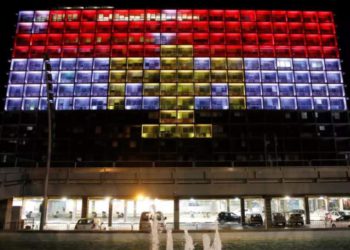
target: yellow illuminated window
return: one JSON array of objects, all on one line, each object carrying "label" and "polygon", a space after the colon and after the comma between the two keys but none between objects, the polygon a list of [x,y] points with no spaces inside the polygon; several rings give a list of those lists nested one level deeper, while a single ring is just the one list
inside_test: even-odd
[{"label": "yellow illuminated window", "polygon": [[192,125],[178,125],[178,136],[181,138],[194,138],[195,136],[194,130],[194,126]]},{"label": "yellow illuminated window", "polygon": [[143,78],[143,71],[141,70],[128,70],[127,73],[127,81],[132,83],[141,82],[142,82]]},{"label": "yellow illuminated window", "polygon": [[194,111],[183,110],[179,110],[177,116],[178,123],[194,123]]},{"label": "yellow illuminated window", "polygon": [[157,125],[142,125],[142,138],[157,138],[159,133],[159,126]]},{"label": "yellow illuminated window", "polygon": [[143,58],[128,58],[128,69],[143,69]]},{"label": "yellow illuminated window", "polygon": [[160,108],[164,110],[164,109],[167,110],[173,110],[177,109],[177,104],[176,97],[161,97],[160,102]]},{"label": "yellow illuminated window", "polygon": [[195,86],[195,95],[198,96],[206,96],[211,95],[211,87],[209,83],[196,83]]},{"label": "yellow illuminated window", "polygon": [[177,69],[177,62],[176,58],[173,58],[169,57],[167,58],[161,58],[161,69],[169,70],[173,69]]},{"label": "yellow illuminated window", "polygon": [[119,70],[126,69],[126,58],[112,58],[111,60],[111,64],[110,68],[113,70]]},{"label": "yellow illuminated window", "polygon": [[206,125],[207,124],[203,125],[195,125],[195,137],[198,138],[212,138],[212,126],[210,125]]},{"label": "yellow illuminated window", "polygon": [[240,58],[227,58],[228,69],[235,70],[242,70],[243,68],[243,60]]},{"label": "yellow illuminated window", "polygon": [[169,57],[173,56],[177,56],[177,50],[176,45],[162,45],[161,48],[161,56]]},{"label": "yellow illuminated window", "polygon": [[179,83],[178,85],[178,89],[177,91],[179,96],[186,96],[193,95],[194,93],[194,88],[192,83]]},{"label": "yellow illuminated window", "polygon": [[244,84],[229,84],[229,95],[232,96],[244,96],[245,92],[245,88]]},{"label": "yellow illuminated window", "polygon": [[160,88],[160,92],[161,96],[173,96],[177,95],[177,87],[175,83],[162,83]]},{"label": "yellow illuminated window", "polygon": [[178,97],[177,105],[178,109],[181,109],[190,110],[194,109],[194,98],[192,97]]},{"label": "yellow illuminated window", "polygon": [[193,80],[193,71],[191,70],[179,70],[178,73],[178,81],[181,82],[192,82]]},{"label": "yellow illuminated window", "polygon": [[227,68],[226,65],[226,58],[211,58],[211,69],[218,70],[223,70]]},{"label": "yellow illuminated window", "polygon": [[175,82],[177,81],[176,70],[162,70],[161,73],[161,82]]},{"label": "yellow illuminated window", "polygon": [[194,82],[204,82],[202,83],[210,82],[210,71],[208,70],[195,70],[194,73]]},{"label": "yellow illuminated window", "polygon": [[177,123],[177,112],[175,110],[171,111],[167,110],[168,111],[160,111],[160,123]]},{"label": "yellow illuminated window", "polygon": [[217,82],[215,83],[222,82],[227,82],[227,79],[226,70],[212,70],[211,73],[211,82]]},{"label": "yellow illuminated window", "polygon": [[112,98],[108,98],[108,109],[111,110],[123,110],[125,106],[124,99],[123,97],[110,97]]},{"label": "yellow illuminated window", "polygon": [[177,132],[176,125],[160,125],[159,137],[160,136],[162,138],[176,138],[177,136]]},{"label": "yellow illuminated window", "polygon": [[109,96],[124,96],[125,92],[125,84],[121,83],[122,84],[110,84],[109,89]]},{"label": "yellow illuminated window", "polygon": [[160,80],[160,71],[158,70],[144,70],[143,82],[146,83],[159,82]]},{"label": "yellow illuminated window", "polygon": [[230,104],[228,105],[230,105],[230,109],[239,110],[247,109],[246,108],[245,98],[243,97],[231,97],[229,100]]},{"label": "yellow illuminated window", "polygon": [[229,82],[238,83],[240,83],[244,82],[244,75],[243,71],[231,70],[229,70],[228,73],[228,78]]},{"label": "yellow illuminated window", "polygon": [[179,58],[178,61],[178,69],[183,70],[187,70],[185,69],[189,70],[193,69],[193,58]]},{"label": "yellow illuminated window", "polygon": [[155,83],[147,83],[143,85],[143,94],[146,96],[158,96],[159,94],[159,84]]},{"label": "yellow illuminated window", "polygon": [[193,46],[191,45],[179,45],[178,48],[178,56],[183,57],[192,57],[193,55]]},{"label": "yellow illuminated window", "polygon": [[126,72],[123,70],[120,70],[116,71],[110,71],[110,82],[115,83],[125,82],[126,78]]}]

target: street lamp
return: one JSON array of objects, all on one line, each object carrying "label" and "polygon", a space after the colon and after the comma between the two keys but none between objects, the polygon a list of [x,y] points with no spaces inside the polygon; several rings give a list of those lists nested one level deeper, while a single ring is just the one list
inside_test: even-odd
[{"label": "street lamp", "polygon": [[52,117],[54,109],[54,103],[53,84],[53,80],[51,72],[52,69],[51,66],[49,57],[46,53],[44,56],[45,74],[46,89],[47,103],[48,125],[48,141],[47,152],[46,171],[44,183],[44,194],[43,201],[41,207],[40,230],[43,231],[46,224],[47,211],[48,199],[48,188],[50,168],[51,164],[52,146],[52,127],[53,121]]}]

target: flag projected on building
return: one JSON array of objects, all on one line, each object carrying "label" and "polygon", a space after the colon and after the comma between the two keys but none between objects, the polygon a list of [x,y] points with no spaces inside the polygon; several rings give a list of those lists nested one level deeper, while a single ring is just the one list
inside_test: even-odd
[{"label": "flag projected on building", "polygon": [[45,74],[43,70],[43,56],[47,53],[50,58],[54,83],[56,110],[160,110],[160,124],[143,125],[142,134],[143,138],[172,137],[206,138],[211,137],[211,125],[195,124],[193,113],[197,110],[339,110],[346,110],[346,100],[334,22],[332,13],[323,11],[205,10],[172,10],[68,9],[45,11],[20,11],[12,60],[5,109],[9,111],[18,110],[46,110]]}]

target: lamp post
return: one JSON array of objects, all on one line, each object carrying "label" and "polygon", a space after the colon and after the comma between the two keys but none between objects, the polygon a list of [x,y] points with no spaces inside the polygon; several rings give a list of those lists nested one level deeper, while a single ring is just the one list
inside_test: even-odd
[{"label": "lamp post", "polygon": [[54,109],[54,103],[53,84],[53,80],[51,72],[52,68],[50,62],[49,57],[46,53],[44,56],[45,74],[46,87],[47,103],[48,125],[48,141],[47,152],[46,171],[44,183],[44,190],[43,201],[41,207],[40,230],[40,231],[44,230],[46,223],[47,212],[48,196],[48,188],[50,168],[51,164],[52,146],[52,116]]}]

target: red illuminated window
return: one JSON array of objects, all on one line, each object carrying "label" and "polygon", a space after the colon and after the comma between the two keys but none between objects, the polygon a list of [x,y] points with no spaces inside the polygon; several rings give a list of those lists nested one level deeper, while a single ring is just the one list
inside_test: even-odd
[{"label": "red illuminated window", "polygon": [[305,45],[305,41],[304,37],[305,39],[304,35],[291,35],[290,38],[290,42],[292,46],[303,46]]},{"label": "red illuminated window", "polygon": [[177,23],[174,21],[164,21],[163,23],[162,21],[161,27],[161,31],[164,32],[177,32]]},{"label": "red illuminated window", "polygon": [[211,45],[210,50],[210,55],[214,57],[225,57],[226,55],[226,49],[225,45]]},{"label": "red illuminated window", "polygon": [[80,46],[79,49],[79,57],[93,57],[94,51],[94,47],[92,46]]},{"label": "red illuminated window", "polygon": [[260,56],[263,57],[275,57],[275,50],[273,46],[260,46],[259,53],[260,51]]},{"label": "red illuminated window", "polygon": [[16,36],[15,44],[18,46],[29,45],[30,45],[31,35],[27,34],[29,35],[24,34],[20,34]]},{"label": "red illuminated window", "polygon": [[276,34],[274,37],[274,44],[277,45],[289,45],[289,36],[285,34]]},{"label": "red illuminated window", "polygon": [[29,54],[29,47],[27,46],[19,46],[15,47],[15,48],[13,52],[13,57],[18,58],[27,58]]},{"label": "red illuminated window", "polygon": [[246,22],[242,23],[242,31],[245,33],[256,33],[257,31],[257,27],[255,22]]},{"label": "red illuminated window", "polygon": [[105,45],[110,44],[110,41],[111,37],[110,33],[105,34],[97,33],[95,37],[95,43],[98,44]]},{"label": "red illuminated window", "polygon": [[97,22],[96,31],[98,33],[107,33],[111,32],[112,28],[112,22],[107,22],[107,21],[105,22]]},{"label": "red illuminated window", "polygon": [[246,22],[255,22],[256,20],[256,18],[255,11],[248,10],[246,11],[241,11],[241,21]]},{"label": "red illuminated window", "polygon": [[227,45],[226,48],[226,53],[228,57],[242,57],[243,55],[243,50],[241,46],[229,45]]},{"label": "red illuminated window", "polygon": [[66,13],[66,20],[67,22],[76,21],[80,21],[81,17],[81,11],[79,10],[67,10]]},{"label": "red illuminated window", "polygon": [[256,14],[256,20],[259,22],[270,22],[271,20],[271,11],[257,11]]},{"label": "red illuminated window", "polygon": [[192,32],[193,25],[192,21],[180,21],[178,22],[177,23],[177,28],[178,32]]},{"label": "red illuminated window", "polygon": [[50,12],[50,22],[61,22],[65,21],[65,11],[63,10],[54,10]]},{"label": "red illuminated window", "polygon": [[292,52],[291,50],[292,54],[292,57],[299,57],[303,58],[307,57],[307,52],[306,47],[302,46],[295,46],[297,47],[293,47],[291,48]]},{"label": "red illuminated window", "polygon": [[64,34],[63,39],[63,44],[66,45],[75,45],[79,43],[79,39],[78,34]]},{"label": "red illuminated window", "polygon": [[53,33],[58,33],[56,34],[63,33],[64,29],[64,23],[62,22],[51,22],[49,25],[49,30],[48,32],[52,34]]},{"label": "red illuminated window", "polygon": [[149,22],[145,22],[145,32],[160,32],[161,23],[160,22],[152,21],[147,21]]},{"label": "red illuminated window", "polygon": [[323,56],[323,51],[321,47],[315,46],[309,46],[308,49],[308,56],[312,58],[322,58]]},{"label": "red illuminated window", "polygon": [[84,21],[96,21],[97,15],[97,11],[95,10],[82,10],[81,17],[82,15],[81,20]]},{"label": "red illuminated window", "polygon": [[318,17],[319,22],[322,23],[333,23],[333,14],[330,12],[319,12]]},{"label": "red illuminated window", "polygon": [[272,20],[274,22],[286,22],[287,20],[286,15],[286,11],[272,11],[271,21]]},{"label": "red illuminated window", "polygon": [[128,44],[128,37],[127,33],[113,33],[112,36],[112,43],[115,44]]},{"label": "red illuminated window", "polygon": [[302,12],[300,11],[288,11],[287,16],[289,22],[302,22],[303,20],[302,16]]},{"label": "red illuminated window", "polygon": [[73,57],[77,57],[78,53],[78,47],[76,46],[63,46],[62,49],[62,56],[65,57],[69,57],[67,58]]},{"label": "red illuminated window", "polygon": [[81,34],[80,37],[80,44],[83,45],[90,45],[94,44],[95,38],[95,34]]},{"label": "red illuminated window", "polygon": [[224,11],[222,10],[209,10],[209,21],[223,21],[224,19]]},{"label": "red illuminated window", "polygon": [[210,36],[210,44],[225,44],[225,34],[223,33],[211,33]]},{"label": "red illuminated window", "polygon": [[94,33],[96,28],[96,23],[94,22],[83,22],[81,23],[80,32],[83,33]]},{"label": "red illuminated window", "polygon": [[208,44],[209,38],[209,37],[208,33],[194,33],[193,40],[194,38],[194,44]]},{"label": "red illuminated window", "polygon": [[311,46],[320,46],[321,44],[321,37],[318,35],[306,35],[305,37],[306,45]]},{"label": "red illuminated window", "polygon": [[241,35],[240,33],[227,33],[226,36],[226,44],[235,45],[240,45],[242,44],[242,40]]},{"label": "red illuminated window", "polygon": [[48,57],[55,58],[61,57],[61,53],[62,51],[60,46],[48,46],[46,49],[46,53],[50,56]]},{"label": "red illuminated window", "polygon": [[32,46],[30,50],[30,53],[29,57],[32,58],[42,58],[44,56],[45,50],[45,46]]},{"label": "red illuminated window", "polygon": [[203,21],[207,21],[209,18],[208,10],[194,10],[193,13],[193,20]]},{"label": "red illuminated window", "polygon": [[78,22],[67,22],[65,25],[65,32],[68,33],[79,33],[80,27],[80,23]]},{"label": "red illuminated window", "polygon": [[193,44],[193,37],[192,33],[179,33],[177,36],[177,44]]},{"label": "red illuminated window", "polygon": [[323,49],[324,57],[327,58],[339,58],[339,51],[337,47],[324,47]]},{"label": "red illuminated window", "polygon": [[95,47],[95,51],[94,56],[97,57],[109,57],[110,55],[110,46],[100,45]]},{"label": "red illuminated window", "polygon": [[143,50],[143,45],[130,45],[128,49],[128,56],[133,57],[142,57],[144,55]]},{"label": "red illuminated window", "polygon": [[194,21],[193,24],[193,30],[196,32],[209,32],[209,23],[205,21]]},{"label": "red illuminated window", "polygon": [[321,38],[323,47],[324,46],[337,46],[337,41],[335,36],[333,35],[322,35]]},{"label": "red illuminated window", "polygon": [[213,22],[209,22],[210,33],[211,32],[224,32],[225,29],[223,28],[225,27],[224,22],[214,21]]},{"label": "red illuminated window", "polygon": [[257,46],[243,46],[243,53],[245,57],[259,57],[259,47]]},{"label": "red illuminated window", "polygon": [[248,45],[257,45],[258,43],[258,38],[257,34],[244,34],[243,37],[243,44]]},{"label": "red illuminated window", "polygon": [[210,52],[209,45],[195,45],[194,48],[194,56],[197,57],[206,57],[210,56]]},{"label": "red illuminated window", "polygon": [[276,45],[275,50],[276,57],[291,57],[291,53],[290,48],[289,46],[277,46]]},{"label": "red illuminated window", "polygon": [[311,11],[307,11],[303,13],[303,21],[307,23],[317,23],[318,21],[318,16],[317,12]]},{"label": "red illuminated window", "polygon": [[160,55],[160,46],[158,45],[145,45],[144,48],[144,56],[149,57],[156,57]]}]

